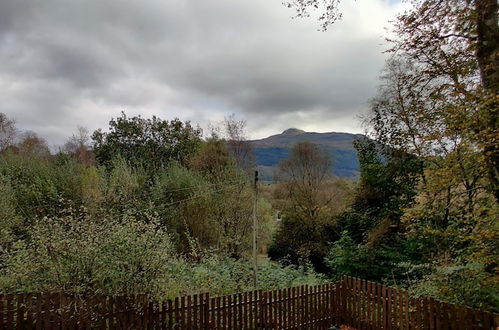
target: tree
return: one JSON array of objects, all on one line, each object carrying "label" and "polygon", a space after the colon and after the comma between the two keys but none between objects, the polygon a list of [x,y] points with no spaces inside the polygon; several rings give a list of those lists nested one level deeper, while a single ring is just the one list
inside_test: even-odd
[{"label": "tree", "polygon": [[236,162],[236,166],[240,169],[248,171],[254,168],[253,150],[250,144],[245,135],[246,123],[245,121],[236,119],[234,113],[224,119],[224,124],[225,130],[227,137],[227,146],[229,151],[234,158]]},{"label": "tree", "polygon": [[50,151],[47,143],[44,139],[40,137],[34,132],[29,131],[22,134],[20,141],[17,145],[17,152],[22,155],[26,157],[31,157],[48,158],[50,155]]},{"label": "tree", "polygon": [[485,94],[485,100],[481,107],[481,112],[482,116],[481,125],[476,129],[478,141],[482,142],[484,155],[488,166],[489,176],[492,182],[492,188],[496,199],[499,203],[499,99],[499,37],[498,14],[498,4],[497,0],[475,0],[477,29],[476,30],[476,55],[483,87]]},{"label": "tree", "polygon": [[326,31],[328,27],[334,23],[338,20],[342,18],[342,13],[340,12],[338,7],[340,3],[340,0],[290,0],[283,3],[289,8],[294,8],[297,13],[297,17],[309,17],[309,9],[311,8],[316,9],[320,8],[324,8],[323,13],[319,16],[319,20],[321,23],[322,30]]},{"label": "tree", "polygon": [[[423,173],[421,178],[424,185],[439,183],[444,184],[442,180],[428,182],[426,176],[431,175],[431,171],[439,169],[453,174],[441,189],[450,193],[461,193],[459,189],[464,188],[468,197],[469,208],[473,206],[475,196],[485,191],[487,171],[482,157],[478,156],[474,142],[465,128],[466,123],[474,120],[470,117],[477,114],[473,110],[473,101],[462,95],[467,94],[472,95],[473,91],[472,77],[465,78],[464,72],[459,74],[462,92],[446,91],[440,84],[435,85],[416,65],[409,63],[407,58],[397,56],[388,60],[386,67],[382,76],[378,94],[371,102],[371,112],[366,118],[366,123],[370,129],[371,136],[390,148],[413,154],[424,159],[427,165],[427,173]],[[456,73],[464,68],[458,66],[452,70]],[[431,201],[437,196],[427,196]],[[438,74],[434,79],[441,78]]]},{"label": "tree", "polygon": [[211,127],[211,133],[213,138],[226,140],[225,141],[228,151],[235,160],[237,168],[249,172],[254,168],[254,156],[252,147],[246,136],[246,122],[243,120],[238,120],[234,114],[232,114],[227,117],[225,117],[223,121]]},{"label": "tree", "polygon": [[200,172],[206,175],[209,180],[215,182],[222,182],[226,179],[230,168],[234,174],[233,166],[235,165],[235,161],[231,156],[224,141],[215,138],[211,138],[202,143],[197,152],[192,155],[189,161],[189,166],[192,170]]},{"label": "tree", "polygon": [[274,197],[277,201],[276,206],[281,212],[282,222],[278,228],[272,244],[269,248],[269,255],[272,259],[290,262],[296,264],[305,264],[312,263],[316,270],[325,271],[323,259],[326,253],[329,238],[328,234],[332,231],[334,215],[340,211],[340,206],[334,202],[341,199],[341,189],[330,179],[331,160],[329,154],[310,142],[300,142],[294,146],[290,156],[280,164],[276,177],[279,182]]},{"label": "tree", "polygon": [[[499,45],[498,6],[497,0],[412,0],[413,8],[397,18],[395,25],[396,38],[392,40],[394,44],[393,51],[403,52],[422,67],[424,75],[432,77],[434,88],[441,88],[450,92],[457,92],[475,103],[468,109],[475,114],[472,121],[462,120],[469,124],[467,128],[480,147],[485,158],[490,182],[490,189],[494,194],[497,202],[499,199],[499,76]],[[310,8],[326,8],[320,18],[324,30],[342,16],[338,10],[339,0],[294,0],[287,3],[288,7],[295,7],[298,16],[308,16]],[[474,76],[473,82],[479,82],[470,95],[467,88],[461,88],[468,78]]]},{"label": "tree", "polygon": [[78,129],[77,133],[72,135],[66,142],[63,147],[63,151],[71,155],[77,159],[80,163],[85,164],[91,166],[95,165],[95,156],[92,151],[90,147],[90,136],[88,130],[84,127],[78,125]]},{"label": "tree", "polygon": [[[386,147],[390,155],[366,167],[364,154],[359,152],[361,163],[361,193],[357,194],[353,209],[360,200],[365,206],[379,201],[379,211],[362,217],[352,214],[339,221],[349,225],[348,233],[359,245],[355,248],[346,238],[331,251],[328,263],[335,269],[350,272],[360,271],[358,267],[351,267],[345,255],[364,255],[368,260],[358,262],[373,264],[372,271],[379,271],[380,279],[401,281],[417,290],[456,303],[478,306],[493,306],[497,292],[497,262],[496,244],[490,239],[499,209],[494,196],[493,179],[490,175],[490,160],[484,151],[489,143],[496,143],[492,137],[486,142],[482,135],[483,123],[488,121],[490,111],[483,108],[493,103],[480,81],[480,72],[473,44],[477,27],[470,23],[476,13],[461,1],[436,2],[424,1],[415,10],[400,16],[396,26],[397,38],[394,42],[393,57],[389,59],[381,77],[379,91],[371,102],[370,112],[366,118],[370,136]],[[420,163],[422,169],[409,175],[400,176],[390,171],[393,152]],[[409,174],[411,166],[396,166],[398,173]],[[381,194],[365,195],[368,191],[389,192],[385,197]],[[365,226],[365,221],[377,221],[375,226]],[[364,231],[364,237],[358,237],[356,228]],[[369,176],[365,176],[365,169],[374,169]],[[383,270],[384,260],[389,267]],[[365,182],[369,182],[370,189],[366,189]],[[403,193],[406,186],[410,194]]]},{"label": "tree", "polygon": [[334,197],[328,195],[324,189],[325,185],[330,177],[332,163],[329,154],[315,145],[309,142],[299,142],[293,148],[290,157],[282,162],[279,167],[277,174],[277,180],[283,184],[284,191],[291,204],[294,213],[299,214],[305,219],[313,220],[319,217],[321,212],[327,207]]},{"label": "tree", "polygon": [[[190,158],[190,168],[202,174],[210,183],[212,192],[207,199],[207,203],[201,207],[202,211],[195,207],[196,201],[186,207],[186,213],[191,214],[187,221],[192,223],[193,217],[201,213],[205,219],[209,221],[216,234],[216,245],[218,249],[237,259],[241,258],[251,247],[252,219],[252,189],[242,170],[237,167],[237,163],[233,155],[228,150],[229,145],[225,141],[213,136],[202,144],[196,153]],[[268,220],[264,214],[259,214],[262,225]],[[192,231],[195,231],[196,223],[192,224]]]},{"label": "tree", "polygon": [[100,129],[94,132],[92,136],[94,153],[100,164],[109,164],[112,159],[119,155],[135,165],[139,165],[151,170],[157,169],[165,166],[173,160],[185,164],[190,154],[194,152],[200,143],[201,129],[193,128],[189,122],[183,122],[177,119],[171,121],[163,120],[155,116],[150,119],[145,119],[139,116],[129,117],[123,112],[121,116],[109,122],[109,132],[104,132]]},{"label": "tree", "polygon": [[[476,221],[487,223],[493,218],[497,203],[493,204],[491,193],[495,194],[493,178],[490,174],[490,158],[485,151],[490,143],[498,144],[494,137],[484,139],[480,132],[490,113],[485,115],[483,106],[491,103],[480,82],[479,64],[474,51],[477,26],[470,23],[477,13],[460,1],[434,3],[426,2],[415,10],[400,16],[396,28],[398,38],[395,42],[393,50],[396,54],[389,60],[382,78],[378,95],[371,101],[371,111],[366,121],[374,138],[394,149],[414,154],[424,160],[425,167],[416,190],[415,204],[405,209],[403,220],[408,226],[408,232],[422,242],[421,252],[427,254],[428,259],[434,259],[436,255],[448,255],[463,260],[462,255],[471,245],[462,243],[462,238],[454,231],[479,232]],[[448,17],[449,21],[441,21],[440,17]]]},{"label": "tree", "polygon": [[0,152],[13,145],[17,132],[14,121],[8,118],[5,114],[1,113],[0,114]]},{"label": "tree", "polygon": [[404,239],[404,227],[401,220],[405,209],[413,204],[420,174],[423,169],[424,162],[412,154],[390,148],[367,138],[355,140],[354,144],[359,158],[361,175],[352,201],[348,208],[336,217],[337,231],[342,234],[333,242],[326,257],[326,263],[330,270],[331,275],[335,278],[339,278],[344,275],[354,276],[379,281],[390,279],[400,279],[404,273],[397,264],[408,259],[408,255],[413,253],[411,244]]},{"label": "tree", "polygon": [[[423,169],[424,164],[422,160],[408,153],[386,147],[376,143],[372,140],[366,138],[355,141],[354,145],[358,153],[361,175],[353,201],[349,209],[339,216],[338,221],[341,231],[347,231],[357,244],[367,242],[369,233],[373,228],[378,227],[388,229],[382,233],[380,231],[378,237],[398,230],[403,209],[411,205],[415,195],[415,190],[418,183],[419,176]],[[371,240],[376,239],[371,236]]]},{"label": "tree", "polygon": [[439,101],[448,117],[447,121],[453,129],[462,131],[461,135],[481,149],[485,159],[490,181],[489,188],[499,202],[499,152],[498,127],[499,121],[497,96],[499,92],[499,55],[499,30],[497,18],[497,0],[472,0],[474,6],[470,6],[470,2],[457,0],[449,1],[426,1],[416,2],[413,10],[399,16],[395,27],[396,37],[392,50],[414,62],[418,69],[421,81],[427,84],[427,88],[432,91],[434,99]]}]

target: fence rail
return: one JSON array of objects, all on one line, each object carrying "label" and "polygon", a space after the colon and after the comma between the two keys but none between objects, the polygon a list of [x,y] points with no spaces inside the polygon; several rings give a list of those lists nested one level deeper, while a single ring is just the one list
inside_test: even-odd
[{"label": "fence rail", "polygon": [[342,281],[314,286],[301,286],[281,290],[244,292],[220,297],[211,297],[206,293],[180,297],[169,300],[155,300],[145,295],[129,296],[95,296],[84,299],[71,295],[59,293],[20,294],[0,294],[0,329],[187,329],[330,329],[332,325],[344,324],[359,329],[495,329],[499,324],[499,315],[441,302],[429,297],[413,298],[405,291],[358,279],[346,277]]}]

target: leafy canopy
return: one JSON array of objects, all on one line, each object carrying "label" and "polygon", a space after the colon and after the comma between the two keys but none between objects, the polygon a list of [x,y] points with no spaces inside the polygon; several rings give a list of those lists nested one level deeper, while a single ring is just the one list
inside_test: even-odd
[{"label": "leafy canopy", "polygon": [[189,156],[196,150],[200,143],[201,129],[192,127],[189,122],[183,122],[178,119],[174,119],[170,121],[163,120],[155,116],[146,119],[139,116],[129,117],[123,112],[121,116],[109,122],[109,132],[104,132],[100,129],[94,132],[92,136],[94,152],[99,164],[109,164],[113,158],[119,155],[133,164],[151,170],[164,167],[172,161],[176,161],[182,164],[186,163]]}]

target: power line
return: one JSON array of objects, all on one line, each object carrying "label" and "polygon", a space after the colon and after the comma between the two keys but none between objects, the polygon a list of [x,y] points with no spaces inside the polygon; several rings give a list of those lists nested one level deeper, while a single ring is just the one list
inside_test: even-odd
[{"label": "power line", "polygon": [[[238,183],[245,183],[244,181],[236,180],[232,181],[223,182],[215,183],[210,183],[202,185],[193,186],[180,188],[168,190],[163,190],[160,192],[164,193],[180,191],[193,189],[196,188],[202,188],[206,187],[224,185],[228,185]],[[147,192],[146,194],[145,192],[144,195],[148,194]],[[150,195],[152,192],[149,192]]]},{"label": "power line", "polygon": [[[226,185],[230,185],[240,183],[242,184],[247,182],[239,180],[233,180],[231,181],[225,181],[221,182],[209,183],[202,184],[179,188],[164,190],[160,190],[159,192],[164,194],[173,192],[189,190],[194,190],[198,188],[205,188],[215,186]],[[141,193],[134,193],[130,195],[137,196],[148,196],[153,195],[156,193],[153,191],[145,191]],[[48,203],[44,204],[39,204],[39,206],[53,206],[53,204],[51,203]],[[64,197],[62,196],[57,196],[57,198]],[[16,190],[15,187],[14,190]]]},{"label": "power line", "polygon": [[[185,199],[181,200],[166,204],[163,204],[163,206],[169,206],[192,200],[215,193],[219,192],[225,189],[231,185],[229,185],[220,189],[203,194],[202,194]],[[234,184],[233,186],[244,184],[245,183]]]},{"label": "power line", "polygon": [[[208,183],[199,185],[195,185],[186,187],[172,189],[164,190],[159,190],[158,192],[162,194],[164,194],[181,191],[190,190],[194,190],[200,188],[205,188],[215,186],[226,185],[230,185],[234,183],[245,183],[245,181],[237,180],[233,180],[235,181],[229,181],[214,183]],[[130,195],[132,195],[137,197],[148,196],[154,195],[157,192],[153,191],[145,191],[141,193],[134,193]]]},{"label": "power line", "polygon": [[[229,181],[225,182],[222,182],[214,184],[202,185],[187,187],[182,188],[182,190],[192,189],[196,187],[203,187],[218,186],[224,184],[224,187],[201,194],[196,195],[180,200],[169,203],[163,204],[160,206],[169,206],[178,204],[212,194],[222,191],[230,187],[234,187],[243,185],[247,183],[243,181]],[[31,209],[31,210],[40,208],[45,207],[51,207],[58,206],[53,203],[37,203],[37,205],[33,205],[21,207],[17,207],[23,214],[25,209]],[[138,194],[140,195],[133,194],[134,197],[139,196],[147,196],[144,194]],[[163,192],[179,191],[176,189],[172,190],[164,191]],[[71,205],[61,205],[62,207],[67,206],[73,206]],[[72,199],[71,202],[75,202]],[[153,194],[146,194],[151,195]]]}]

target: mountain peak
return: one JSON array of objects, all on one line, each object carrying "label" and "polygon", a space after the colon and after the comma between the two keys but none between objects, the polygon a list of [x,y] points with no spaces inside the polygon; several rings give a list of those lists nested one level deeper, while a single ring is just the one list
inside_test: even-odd
[{"label": "mountain peak", "polygon": [[322,149],[327,151],[334,160],[334,165],[331,170],[336,176],[355,179],[359,177],[359,164],[356,150],[353,145],[354,141],[362,135],[357,134],[330,132],[324,133],[312,132],[308,132],[295,128],[289,128],[280,134],[276,134],[262,139],[254,140],[249,141],[254,151],[255,162],[258,168],[259,174],[262,181],[274,182],[274,174],[280,163],[289,157],[293,153],[293,148],[297,143],[307,141],[316,144]]},{"label": "mountain peak", "polygon": [[305,133],[305,131],[295,128],[289,128],[282,132],[283,135],[297,135]]}]

